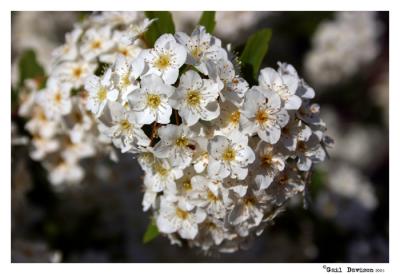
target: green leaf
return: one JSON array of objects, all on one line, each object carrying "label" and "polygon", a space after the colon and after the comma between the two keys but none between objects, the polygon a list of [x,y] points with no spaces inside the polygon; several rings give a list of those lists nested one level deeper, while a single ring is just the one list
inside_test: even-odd
[{"label": "green leaf", "polygon": [[311,177],[310,191],[312,196],[315,197],[318,193],[324,186],[324,183],[327,179],[327,175],[324,171],[319,169],[315,169],[312,174]]},{"label": "green leaf", "polygon": [[155,42],[162,34],[169,33],[174,34],[175,32],[175,28],[171,13],[167,11],[146,11],[145,14],[147,18],[152,19],[158,19],[152,23],[149,28],[145,33],[144,36],[145,40],[148,44],[149,47],[153,47]]},{"label": "green leaf", "polygon": [[269,44],[271,37],[272,33],[271,29],[263,29],[250,36],[246,43],[245,47],[240,57],[242,64],[242,72],[246,80],[252,83],[254,79],[256,79],[259,72],[260,67],[265,56],[268,50]]},{"label": "green leaf", "polygon": [[215,17],[215,11],[204,11],[202,14],[202,15],[198,24],[201,25],[205,27],[207,32],[210,33],[212,33],[214,29],[216,24]]},{"label": "green leaf", "polygon": [[45,76],[44,70],[42,66],[38,63],[35,52],[31,49],[24,51],[19,61],[19,81],[18,86],[21,87],[26,79],[31,79],[35,78],[39,80]]},{"label": "green leaf", "polygon": [[143,237],[143,243],[145,244],[153,240],[160,234],[153,218],[150,224],[149,224]]}]

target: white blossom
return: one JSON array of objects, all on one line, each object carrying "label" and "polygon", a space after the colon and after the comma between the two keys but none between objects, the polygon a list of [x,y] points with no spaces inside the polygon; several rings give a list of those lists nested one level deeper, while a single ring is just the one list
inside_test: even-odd
[{"label": "white blossom", "polygon": [[161,232],[166,233],[171,233],[176,232],[184,239],[194,239],[198,232],[198,224],[204,221],[206,217],[206,213],[202,210],[198,208],[193,211],[188,211],[184,209],[179,208],[176,204],[166,199],[161,199],[161,210],[159,215],[157,218],[157,225]]},{"label": "white blossom", "polygon": [[170,121],[170,117],[172,112],[172,108],[168,103],[168,99],[172,94],[174,92],[174,88],[164,83],[162,79],[158,76],[151,74],[141,78],[141,88],[132,93],[128,95],[128,100],[129,104],[134,111],[138,113],[138,122],[142,124],[150,124],[155,121],[162,124],[168,124]]},{"label": "white blossom", "polygon": [[174,125],[168,125],[162,127],[158,129],[158,134],[161,140],[155,145],[154,150],[155,155],[160,158],[169,158],[172,162],[173,166],[181,168],[187,167],[190,163],[192,159],[193,154],[196,148],[196,142],[193,140],[194,136],[188,127],[182,125],[178,126]]},{"label": "white blossom", "polygon": [[253,123],[253,129],[263,141],[273,144],[277,143],[281,134],[281,128],[287,124],[289,120],[289,116],[286,110],[282,108],[279,96],[275,93],[271,91],[266,91],[262,92],[257,88],[253,88],[246,93],[246,95],[242,113]]},{"label": "white blossom", "polygon": [[215,119],[219,114],[219,105],[216,101],[219,94],[218,84],[212,80],[203,80],[197,72],[191,70],[184,73],[181,77],[179,86],[171,97],[170,102],[171,106],[178,110],[179,114],[185,123],[190,126],[195,124],[200,119],[207,121]]},{"label": "white blossom", "polygon": [[119,93],[117,89],[114,86],[111,80],[112,74],[111,68],[110,70],[109,68],[101,78],[97,76],[93,75],[87,78],[85,84],[85,88],[89,93],[89,98],[87,102],[87,108],[97,117],[101,116],[102,112],[108,101],[116,101]]},{"label": "white blossom", "polygon": [[186,57],[186,53],[185,48],[177,43],[174,37],[170,34],[164,34],[158,38],[155,43],[154,48],[147,50],[143,51],[140,56],[146,63],[148,67],[147,75],[157,75],[162,77],[166,84],[171,84],[175,83],[178,77],[179,72],[179,68],[185,63]]},{"label": "white blossom", "polygon": [[222,179],[229,176],[241,180],[247,176],[248,171],[247,166],[255,160],[255,155],[252,149],[247,144],[248,138],[239,132],[235,131],[227,137],[223,136],[216,136],[210,140],[208,147],[209,158],[208,169],[208,175],[213,178]]}]

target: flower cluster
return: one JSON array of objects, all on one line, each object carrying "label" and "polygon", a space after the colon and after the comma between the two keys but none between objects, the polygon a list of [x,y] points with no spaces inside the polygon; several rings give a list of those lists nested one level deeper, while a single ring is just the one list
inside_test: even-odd
[{"label": "flower cluster", "polygon": [[[101,93],[94,99],[84,88],[84,84],[89,76],[97,71],[101,71],[104,64],[112,64],[119,54],[130,60],[138,55],[144,46],[142,41],[139,37],[151,23],[142,13],[132,12],[107,12],[100,14],[95,14],[75,26],[74,30],[66,35],[66,43],[55,50],[48,79],[27,79],[24,84],[27,91],[22,93],[21,98],[22,103],[19,109],[19,115],[27,118],[26,129],[32,137],[32,149],[30,153],[31,158],[42,162],[49,173],[49,181],[56,185],[64,183],[76,183],[81,181],[84,175],[84,170],[81,165],[81,160],[100,154],[109,154],[112,158],[116,158],[111,145],[111,140],[98,131],[95,117],[90,110],[100,112],[108,99],[113,100],[113,93],[104,89],[104,99]],[[100,83],[106,86],[109,79],[105,76]],[[92,82],[92,86],[98,83]]]},{"label": "flower cluster", "polygon": [[251,235],[259,235],[267,224],[280,212],[285,201],[294,195],[303,191],[309,178],[312,165],[325,159],[325,125],[319,116],[319,106],[310,101],[316,93],[301,79],[292,65],[280,63],[278,70],[267,68],[262,69],[259,76],[259,85],[251,87],[241,76],[230,56],[230,52],[223,48],[219,39],[206,32],[205,27],[199,26],[189,35],[179,32],[175,34],[163,34],[157,40],[153,48],[144,49],[134,59],[119,55],[114,63],[101,76],[91,75],[86,79],[85,88],[88,92],[87,107],[97,119],[99,131],[112,140],[113,144],[122,151],[135,154],[144,172],[144,187],[143,210],[152,210],[159,230],[168,235],[173,243],[181,243],[183,238],[192,246],[197,246],[206,251],[218,250],[224,252],[235,251],[247,241]]},{"label": "flower cluster", "polygon": [[323,22],[318,28],[313,38],[313,48],[306,57],[305,63],[305,67],[313,83],[323,86],[332,85],[344,80],[353,75],[364,65],[373,60],[379,52],[379,48],[378,39],[382,31],[380,22],[377,20],[375,12],[342,12],[336,12],[336,18],[332,21]]},{"label": "flower cluster", "polygon": [[316,93],[297,73],[293,66],[278,62],[278,69],[265,68],[260,71],[257,85],[250,87],[247,81],[241,77],[235,54],[222,47],[221,40],[206,32],[205,27],[199,26],[189,35],[182,32],[161,35],[155,42],[154,47],[149,47],[143,33],[152,22],[136,14],[111,12],[92,16],[66,35],[66,44],[55,51],[54,67],[44,89],[40,89],[35,81],[30,83],[33,91],[20,109],[20,114],[30,117],[26,127],[33,137],[31,157],[43,161],[48,169],[51,182],[55,184],[79,181],[84,175],[78,161],[101,152],[112,154],[112,146],[123,152],[134,154],[145,173],[143,211],[152,210],[159,231],[168,235],[172,243],[180,244],[182,240],[205,251],[232,252],[245,245],[252,236],[260,234],[268,223],[280,212],[288,199],[304,190],[309,180],[312,165],[324,160],[326,155],[324,147],[332,141],[324,135],[326,127],[319,115],[319,106],[311,101]]}]

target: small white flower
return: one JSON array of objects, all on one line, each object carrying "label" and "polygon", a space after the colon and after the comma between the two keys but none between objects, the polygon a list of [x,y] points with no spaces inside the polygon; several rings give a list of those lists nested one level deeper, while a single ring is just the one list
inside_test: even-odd
[{"label": "small white flower", "polygon": [[260,138],[266,142],[272,144],[277,143],[280,137],[281,132],[281,128],[287,124],[289,120],[289,116],[286,110],[281,108],[281,103],[278,95],[270,91],[261,93],[258,89],[254,87],[246,93],[245,101],[243,107],[243,113],[254,125],[254,129]]},{"label": "small white flower", "polygon": [[144,34],[153,22],[157,20],[158,19],[151,19],[145,18],[145,19],[138,23],[130,25],[125,36],[122,39],[123,42],[131,44],[139,37]]},{"label": "small white flower", "polygon": [[41,93],[39,93],[38,102],[41,105],[45,112],[47,117],[50,119],[56,119],[66,114],[70,113],[72,107],[70,94],[71,90],[71,85],[67,83],[61,83],[55,78],[50,78],[47,83],[46,89]]},{"label": "small white flower", "polygon": [[281,153],[280,153],[271,145],[266,143],[262,143],[256,150],[257,155],[256,166],[254,170],[255,178],[255,182],[259,190],[260,189],[267,189],[272,182],[277,173],[278,173],[284,169],[286,157]]},{"label": "small white flower", "polygon": [[37,105],[36,104],[33,108],[32,112],[32,116],[30,120],[26,123],[25,127],[32,135],[36,135],[41,136],[45,138],[49,138],[54,136],[57,131],[58,127],[58,120],[54,119],[49,119],[46,115],[44,110],[41,106]]},{"label": "small white flower", "polygon": [[225,216],[227,208],[229,207],[228,201],[226,198],[228,195],[229,190],[223,187],[222,181],[216,180],[212,180],[206,177],[199,175],[195,175],[197,176],[192,177],[190,183],[191,187],[191,191],[189,199],[191,203],[197,206],[205,209],[207,213],[217,218],[222,218]]},{"label": "small white flower", "polygon": [[138,122],[142,124],[150,124],[155,121],[162,124],[168,124],[170,121],[170,117],[172,112],[172,108],[168,103],[168,99],[174,91],[174,87],[164,84],[163,80],[159,76],[153,75],[148,75],[141,78],[141,88],[138,90],[128,95],[128,101],[131,107],[134,111],[138,112]]},{"label": "small white flower", "polygon": [[176,193],[176,185],[175,181],[183,176],[182,169],[177,168],[173,168],[168,160],[164,160],[158,159],[152,165],[151,169],[152,172],[146,174],[144,180],[148,180],[148,184],[151,188],[151,190],[155,192],[159,192],[163,191],[169,193]]},{"label": "small white flower", "polygon": [[299,141],[307,141],[311,135],[312,134],[312,130],[305,123],[300,120],[296,119],[292,119],[282,130],[281,138],[280,141],[286,149],[290,152],[295,150]]},{"label": "small white flower", "polygon": [[280,75],[278,72],[271,68],[265,68],[260,71],[259,82],[261,88],[260,90],[272,91],[278,94],[282,101],[285,109],[290,110],[296,110],[300,108],[302,100],[296,95],[296,91],[298,87],[299,81],[298,77],[293,75],[289,74]]},{"label": "small white flower", "polygon": [[236,75],[233,65],[229,60],[221,59],[217,62],[218,70],[218,75],[224,84],[224,87],[221,92],[221,97],[222,101],[227,100],[238,106],[242,105],[244,95],[249,88],[248,83],[242,78]]},{"label": "small white flower", "polygon": [[48,154],[56,151],[59,149],[60,145],[57,139],[51,138],[45,138],[41,136],[37,135],[34,135],[32,139],[33,150],[30,153],[30,157],[35,160],[41,160]]},{"label": "small white flower", "polygon": [[124,104],[127,102],[127,97],[130,93],[136,89],[140,88],[139,82],[135,80],[141,75],[144,68],[144,64],[140,62],[135,62],[131,63],[127,58],[119,54],[112,68],[113,73],[112,78],[114,85],[120,90],[121,103]]},{"label": "small white flower", "polygon": [[157,192],[153,191],[151,181],[147,180],[144,180],[144,193],[142,202],[143,210],[144,211],[146,211],[150,209],[151,208],[156,208],[156,206]]},{"label": "small white flower", "polygon": [[253,151],[248,145],[247,147],[248,138],[239,132],[236,131],[229,135],[229,139],[224,136],[216,136],[210,140],[208,147],[209,158],[208,169],[208,174],[211,178],[222,179],[231,176],[231,178],[236,178],[242,181],[247,175],[248,171],[247,166],[255,160],[255,156]]},{"label": "small white flower", "polygon": [[236,130],[241,132],[244,134],[248,134],[252,133],[253,128],[252,124],[241,111],[241,108],[236,107],[235,105],[228,101],[220,104],[221,108],[221,112],[218,118],[218,122],[216,126],[222,133],[224,135],[228,135],[232,132]]},{"label": "small white flower", "polygon": [[270,199],[272,203],[279,206],[283,204],[286,200],[292,197],[298,193],[303,191],[305,186],[305,181],[301,177],[295,163],[293,164],[287,163],[284,170],[275,176],[274,180],[270,186],[265,190]]},{"label": "small white flower", "polygon": [[106,52],[113,47],[115,42],[111,38],[111,30],[110,26],[106,26],[99,29],[92,28],[86,31],[82,38],[82,45],[80,48],[81,54],[84,58],[84,59],[89,61],[94,59],[101,54]]},{"label": "small white flower", "polygon": [[131,61],[139,55],[142,50],[139,40],[134,40],[131,44],[130,40],[126,40],[127,32],[125,31],[114,31],[112,40],[115,41],[114,49],[100,55],[100,61],[105,63],[112,64],[117,59],[118,55],[124,56],[127,60]]},{"label": "small white flower", "polygon": [[295,153],[298,158],[297,165],[298,169],[302,171],[309,171],[312,165],[312,163],[316,163],[321,162],[325,159],[326,155],[324,150],[321,145],[319,137],[315,134],[313,134],[305,141],[298,141]]},{"label": "small white flower", "polygon": [[216,64],[219,59],[227,59],[227,53],[221,46],[221,41],[217,38],[209,34],[203,26],[198,26],[193,32],[190,37],[186,34],[182,32],[179,32],[175,34],[176,39],[180,44],[185,46],[188,53],[187,62],[188,64],[193,65],[202,73],[206,75],[210,75],[211,78],[215,79],[217,75],[217,71]]},{"label": "small white flower", "polygon": [[161,140],[155,145],[154,150],[155,155],[160,158],[169,158],[174,166],[179,168],[183,168],[187,167],[190,163],[192,159],[193,154],[196,149],[196,143],[193,139],[193,134],[188,127],[183,125],[177,126],[172,124],[165,126],[158,129],[158,134]]},{"label": "small white flower", "polygon": [[205,220],[206,216],[205,212],[201,209],[197,208],[196,210],[192,211],[188,211],[184,209],[179,208],[176,204],[166,199],[161,199],[160,209],[160,213],[157,218],[157,225],[161,233],[171,233],[176,232],[184,239],[194,239],[198,233],[198,224],[202,223]]},{"label": "small white flower", "polygon": [[248,190],[247,194],[243,197],[237,200],[234,207],[230,213],[228,217],[229,224],[236,226],[239,234],[243,237],[247,236],[250,228],[258,226],[261,222],[263,218],[264,214],[264,210],[266,206],[266,202],[269,198],[264,191],[256,191]]},{"label": "small white flower", "polygon": [[62,156],[68,163],[77,162],[81,159],[93,156],[95,152],[94,146],[93,145],[91,141],[90,143],[90,139],[86,140],[82,140],[82,141],[78,143],[74,143],[68,138],[66,138],[63,143],[63,149],[61,153]]},{"label": "small white flower", "polygon": [[48,170],[49,168],[49,181],[54,185],[59,185],[65,182],[72,183],[77,183],[82,180],[83,176],[84,176],[84,172],[81,166],[76,162],[70,162],[65,160],[61,160],[58,164],[54,165],[49,165]]},{"label": "small white flower", "polygon": [[212,80],[202,79],[197,72],[191,70],[184,73],[181,77],[179,86],[170,99],[170,102],[173,107],[178,110],[179,114],[185,123],[190,126],[195,124],[200,119],[207,121],[215,119],[220,113],[219,104],[215,101],[218,98],[219,92],[218,84]]},{"label": "small white flower", "polygon": [[166,84],[171,84],[175,83],[178,77],[179,73],[179,68],[185,63],[186,57],[186,51],[184,47],[176,42],[175,38],[170,34],[164,34],[159,37],[155,43],[154,48],[143,51],[139,56],[145,61],[148,66],[148,70],[146,74],[153,74],[162,77]]},{"label": "small white flower", "polygon": [[77,45],[78,41],[82,34],[82,30],[80,27],[76,27],[72,32],[66,34],[65,37],[65,44],[58,48],[54,50],[53,55],[56,61],[71,61],[75,60],[78,56],[78,49]]},{"label": "small white flower", "polygon": [[111,125],[103,133],[110,137],[116,147],[120,148],[122,153],[126,152],[138,146],[150,146],[150,140],[141,128],[143,126],[137,122],[137,115],[134,111],[129,111],[120,104],[116,102],[110,102],[108,106],[111,116]]},{"label": "small white flower", "polygon": [[286,63],[278,62],[279,69],[278,70],[279,74],[284,75],[290,75],[296,78],[299,78],[299,82],[298,87],[296,93],[300,98],[305,99],[311,99],[315,97],[315,93],[314,89],[307,84],[304,80],[305,79],[300,79],[296,70],[292,65]]},{"label": "small white flower", "polygon": [[68,132],[69,137],[73,143],[79,143],[88,133],[88,132],[92,127],[94,123],[92,117],[88,112],[83,104],[77,97],[72,98],[72,103],[73,107],[69,115],[65,116],[64,120],[69,129],[69,134]]},{"label": "small white flower", "polygon": [[87,108],[98,117],[101,116],[102,112],[108,101],[116,101],[118,97],[118,90],[114,88],[111,80],[112,72],[109,68],[101,78],[94,75],[88,77],[85,83],[85,88],[89,93],[89,98],[87,102]]},{"label": "small white flower", "polygon": [[85,79],[95,71],[97,65],[94,63],[83,61],[79,61],[77,62],[65,62],[58,66],[56,70],[54,71],[54,75],[60,79],[61,81],[68,82],[72,87],[76,89],[84,85]]}]

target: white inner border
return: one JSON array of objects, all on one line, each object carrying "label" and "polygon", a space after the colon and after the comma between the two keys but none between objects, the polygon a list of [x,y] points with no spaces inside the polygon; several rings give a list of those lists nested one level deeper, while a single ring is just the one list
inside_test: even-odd
[{"label": "white inner border", "polygon": [[[11,151],[10,87],[11,81],[11,11],[34,10],[176,10],[260,10],[283,11],[354,10],[389,10],[390,26],[400,26],[400,11],[395,1],[382,0],[378,1],[366,0],[360,1],[338,0],[333,1],[313,0],[302,1],[290,0],[269,1],[255,0],[236,1],[232,0],[148,0],[144,1],[132,0],[114,0],[110,1],[100,0],[63,1],[49,0],[2,0],[0,4],[0,27],[1,31],[0,56],[3,65],[0,71],[1,119],[2,131],[0,135],[1,141],[1,172],[3,180],[1,182],[0,214],[1,218],[0,227],[0,248],[1,268],[0,273],[27,273],[31,272],[50,273],[68,273],[72,271],[85,272],[89,270],[108,274],[112,271],[118,271],[124,273],[166,273],[206,273],[210,271],[214,273],[280,273],[326,273],[321,264],[164,264],[29,264],[11,264],[11,207],[10,195],[11,191],[11,163],[10,159]],[[400,167],[400,146],[399,122],[393,122],[400,119],[400,107],[394,104],[400,101],[400,73],[398,67],[390,62],[390,161],[390,264],[351,264],[352,267],[383,268],[386,273],[400,273],[400,236],[400,230],[398,213],[399,201]],[[394,50],[390,54],[391,60],[400,60],[399,30],[390,33],[390,48]],[[326,264],[331,267],[342,266],[343,272],[346,273],[348,264]]]}]

